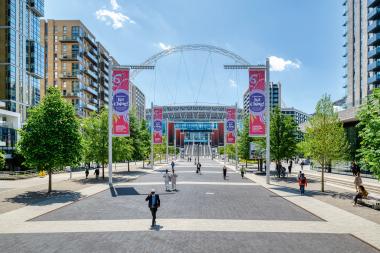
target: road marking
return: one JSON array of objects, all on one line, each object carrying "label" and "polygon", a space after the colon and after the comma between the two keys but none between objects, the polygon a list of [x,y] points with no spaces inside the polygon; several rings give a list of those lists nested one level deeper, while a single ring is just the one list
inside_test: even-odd
[{"label": "road marking", "polygon": [[[178,180],[177,185],[216,185],[235,186],[258,186],[258,184],[256,183],[248,183],[228,182],[210,182],[190,181],[179,181]],[[127,182],[125,183],[118,183],[114,184],[114,187],[121,186],[135,186],[154,185],[164,185],[164,182]]]},{"label": "road marking", "polygon": [[209,195],[214,195],[216,193],[211,192],[207,192],[204,194]]}]

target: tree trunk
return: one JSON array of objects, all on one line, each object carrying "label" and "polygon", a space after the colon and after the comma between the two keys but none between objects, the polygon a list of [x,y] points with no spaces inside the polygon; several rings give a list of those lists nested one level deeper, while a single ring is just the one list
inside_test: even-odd
[{"label": "tree trunk", "polygon": [[324,192],[324,177],[325,163],[322,163],[321,179],[321,191]]},{"label": "tree trunk", "polygon": [[48,187],[48,194],[50,194],[52,190],[52,169],[48,169],[49,180]]},{"label": "tree trunk", "polygon": [[143,158],[143,168],[145,168],[145,160]]},{"label": "tree trunk", "polygon": [[104,175],[105,166],[103,162],[102,164],[102,177],[104,181],[105,177],[105,173]]},{"label": "tree trunk", "polygon": [[127,164],[128,162],[128,172],[130,172],[130,161],[128,160]]}]

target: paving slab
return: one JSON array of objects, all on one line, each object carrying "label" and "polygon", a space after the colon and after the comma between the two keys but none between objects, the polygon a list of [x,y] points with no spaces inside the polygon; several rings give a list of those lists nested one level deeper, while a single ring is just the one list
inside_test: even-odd
[{"label": "paving slab", "polygon": [[149,232],[113,232],[91,233],[63,233],[41,234],[9,234],[0,236],[0,247],[3,252],[11,253],[15,252],[37,252],[42,253],[61,252],[84,253],[89,252],[93,253],[102,252],[156,252],[160,253],[201,252],[215,253],[226,252],[250,253],[254,252],[267,253],[271,252],[292,253],[303,253],[307,252],[320,253],[334,252],[355,253],[375,253],[379,251],[352,236],[345,234],[312,234],[290,233],[240,233],[218,232],[189,232],[167,231],[151,231]]}]

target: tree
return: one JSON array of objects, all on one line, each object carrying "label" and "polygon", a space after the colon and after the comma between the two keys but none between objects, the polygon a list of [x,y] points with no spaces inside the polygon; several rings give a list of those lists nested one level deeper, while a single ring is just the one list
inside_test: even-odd
[{"label": "tree", "polygon": [[5,164],[6,162],[5,158],[5,154],[1,151],[0,152],[0,170],[4,169]]},{"label": "tree", "polygon": [[380,108],[380,89],[378,88],[373,90],[372,94],[368,96],[366,103],[362,105],[358,115],[359,122],[358,126],[359,130],[359,136],[362,140],[360,142],[361,146],[358,153],[358,157],[360,158],[360,163],[367,169],[373,172],[376,177],[380,180],[380,151]]},{"label": "tree", "polygon": [[333,105],[329,95],[324,95],[317,104],[315,113],[310,120],[310,126],[306,128],[305,141],[305,146],[308,154],[322,166],[321,183],[321,191],[324,192],[324,173],[326,166],[331,165],[332,161],[344,160],[346,158],[348,151],[348,145],[345,131],[341,122],[339,121],[337,113],[334,112]]},{"label": "tree", "polygon": [[289,116],[283,115],[278,107],[273,109],[271,114],[270,129],[270,146],[271,158],[276,161],[276,166],[281,166],[281,160],[288,158],[292,158],[296,153],[296,148],[297,140],[296,138],[298,129],[296,124],[293,119]]},{"label": "tree", "polygon": [[116,167],[116,163],[119,162],[127,160],[129,161],[132,160],[133,153],[133,149],[132,140],[128,137],[113,137],[112,142],[112,159]]},{"label": "tree", "polygon": [[128,163],[128,172],[130,168],[129,164],[131,160],[138,161],[138,160],[142,160],[144,158],[143,154],[144,148],[143,150],[143,145],[141,133],[141,128],[140,128],[138,120],[136,116],[135,109],[132,109],[129,114],[129,118],[130,136],[131,142],[133,149],[133,153],[130,160],[127,159]]},{"label": "tree", "polygon": [[244,159],[246,162],[246,168],[247,166],[247,162],[250,158],[250,143],[253,139],[250,137],[249,136],[249,117],[245,117],[243,123],[243,129],[239,136],[237,146],[238,144],[238,154],[240,159]]},{"label": "tree", "polygon": [[83,155],[84,153],[84,160],[87,162],[93,161],[102,165],[102,176],[103,180],[105,178],[104,171],[105,166],[108,162],[108,110],[104,109],[98,114],[93,113],[90,117],[83,119],[82,125],[82,129],[84,148]]},{"label": "tree", "polygon": [[79,121],[76,117],[75,111],[72,105],[62,98],[60,91],[56,88],[50,87],[47,92],[47,95],[40,104],[32,108],[28,112],[28,118],[24,126],[20,131],[20,139],[17,145],[19,152],[24,156],[26,164],[31,167],[35,167],[39,170],[47,170],[49,175],[49,181],[48,194],[52,189],[52,171],[63,166],[72,166],[79,163],[81,156],[82,147]]}]

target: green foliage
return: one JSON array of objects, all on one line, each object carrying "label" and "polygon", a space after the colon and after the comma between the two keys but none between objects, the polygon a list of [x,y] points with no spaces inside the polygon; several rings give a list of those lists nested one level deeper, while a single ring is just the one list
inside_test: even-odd
[{"label": "green foliage", "polygon": [[250,157],[250,142],[253,141],[253,138],[249,137],[249,117],[245,117],[243,123],[243,129],[241,133],[239,134],[238,143],[238,152],[239,158],[246,160],[248,160]]},{"label": "green foliage", "polygon": [[283,115],[278,107],[273,109],[271,114],[270,129],[270,146],[271,158],[278,163],[283,159],[289,158],[293,157],[296,153],[297,135],[297,130],[298,132],[297,126],[293,119],[289,116]]},{"label": "green foliage", "polygon": [[141,124],[140,125],[140,134],[142,154],[142,159],[146,159],[149,158],[151,150],[151,134],[147,125],[147,124],[146,120],[142,120]]},{"label": "green foliage", "polygon": [[380,181],[380,113],[380,89],[378,88],[373,90],[372,94],[368,96],[367,101],[362,107],[358,115],[359,122],[358,126],[359,130],[359,135],[361,139],[361,146],[358,155],[360,159],[360,163],[367,169],[371,170],[374,174]]},{"label": "green foliage", "polygon": [[59,168],[65,166],[71,166],[79,163],[81,155],[82,146],[79,121],[76,117],[75,111],[72,105],[63,99],[60,92],[57,88],[51,87],[48,90],[47,95],[40,104],[32,108],[28,112],[28,119],[23,127],[20,131],[20,139],[17,145],[19,152],[24,156],[26,164],[30,167],[48,171],[50,179],[49,182],[49,193],[51,190],[51,173],[54,168]]},{"label": "green foliage", "polygon": [[310,126],[306,128],[305,143],[305,147],[307,152],[313,160],[316,160],[322,167],[322,191],[324,191],[324,169],[334,161],[346,160],[349,148],[345,131],[341,122],[339,121],[337,113],[334,112],[332,102],[329,96],[325,95],[317,102],[316,112],[310,120]]},{"label": "green foliage", "polygon": [[132,109],[129,114],[129,119],[130,135],[131,143],[133,147],[133,154],[130,159],[137,161],[138,160],[142,160],[144,157],[143,139],[141,131],[141,126],[140,126],[134,109]]},{"label": "green foliage", "polygon": [[0,152],[0,170],[3,170],[5,166],[6,161],[5,158],[5,154],[2,152]]}]

